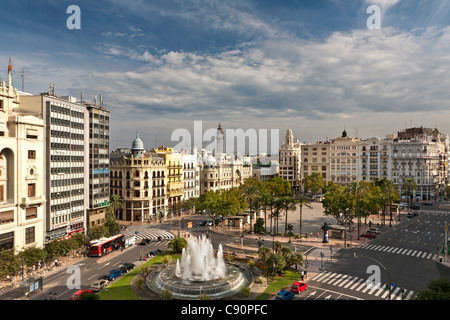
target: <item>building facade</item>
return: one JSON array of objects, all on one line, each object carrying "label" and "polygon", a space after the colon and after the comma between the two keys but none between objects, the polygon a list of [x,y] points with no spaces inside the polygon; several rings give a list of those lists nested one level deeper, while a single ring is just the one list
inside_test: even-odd
[{"label": "building facade", "polygon": [[301,160],[302,144],[298,140],[294,140],[292,129],[288,129],[285,138],[285,140],[281,147],[279,151],[279,173],[280,177],[287,181],[291,183],[291,186],[294,191],[301,191],[301,181],[302,177],[301,170],[302,163]]},{"label": "building facade", "polygon": [[30,247],[42,247],[44,242],[43,235],[43,230],[45,215],[44,210],[45,200],[44,178],[46,174],[44,164],[41,160],[44,152],[44,130],[45,126],[42,113],[30,110],[21,105],[20,93],[12,87],[11,74],[12,68],[11,63],[8,67],[8,83],[0,82],[0,251],[13,249],[15,253]]},{"label": "building facade", "polygon": [[358,147],[359,139],[349,137],[344,129],[341,136],[330,141],[329,162],[330,160],[330,180],[337,184],[346,185],[358,180],[359,172],[358,164],[359,160]]},{"label": "building facade", "polygon": [[112,152],[110,155],[110,168],[111,194],[121,196],[123,208],[116,213],[116,217],[120,220],[127,221],[141,221],[139,222],[154,220],[164,216],[167,211],[167,193],[166,188],[167,184],[166,165],[163,157],[156,153],[151,153],[145,152],[144,146],[142,141],[138,135],[132,144],[131,152]]},{"label": "building facade", "polygon": [[87,224],[91,227],[103,224],[105,220],[106,211],[110,203],[110,176],[109,172],[110,168],[110,161],[109,156],[110,152],[109,147],[110,143],[109,139],[110,133],[110,111],[101,106],[103,105],[101,98],[99,104],[95,103],[84,103],[89,115],[89,131],[89,156],[88,160],[89,164],[89,201],[87,209]]},{"label": "building facade", "polygon": [[440,199],[444,197],[448,183],[448,170],[447,166],[449,147],[449,143],[448,136],[439,132],[437,129],[418,127],[406,129],[398,132],[398,137],[392,141],[392,179],[401,191],[403,183],[409,178],[413,178],[417,185],[417,190],[413,193],[416,200],[431,200]]},{"label": "building facade", "polygon": [[44,152],[41,160],[45,164],[44,185],[46,193],[45,222],[45,242],[64,237],[69,237],[75,233],[84,232],[88,226],[86,213],[89,203],[89,114],[85,106],[79,103],[72,97],[57,97],[52,86],[48,92],[37,95],[22,95],[21,99],[25,107],[42,113],[46,127],[43,135],[44,139]]}]

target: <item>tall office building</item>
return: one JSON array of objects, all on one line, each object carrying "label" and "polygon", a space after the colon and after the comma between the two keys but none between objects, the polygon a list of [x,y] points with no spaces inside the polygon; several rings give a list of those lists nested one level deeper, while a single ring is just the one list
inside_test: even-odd
[{"label": "tall office building", "polygon": [[86,133],[88,129],[88,114],[85,107],[76,102],[74,97],[59,97],[55,94],[54,86],[50,86],[50,91],[39,95],[21,95],[22,104],[27,108],[42,112],[46,126],[44,133],[44,153],[41,159],[46,167],[44,185],[46,192],[45,240],[49,241],[63,237],[70,237],[73,233],[84,232],[87,226],[85,212],[87,206],[88,184],[87,176],[88,170],[87,160],[88,150],[88,137]]},{"label": "tall office building", "polygon": [[110,180],[109,176],[110,158],[109,142],[110,130],[110,111],[104,108],[101,96],[98,102],[96,97],[93,103],[83,102],[89,115],[88,129],[89,135],[89,157],[88,161],[89,165],[89,201],[87,209],[87,219],[90,227],[100,225],[105,221],[106,210],[110,203]]},{"label": "tall office building", "polygon": [[46,175],[44,164],[41,160],[44,150],[44,123],[41,112],[30,110],[21,104],[20,93],[12,86],[11,75],[12,67],[9,63],[8,70],[8,83],[0,82],[0,251],[13,249],[16,253],[29,247],[43,247],[43,230],[45,195],[45,191],[43,187],[43,182]]}]

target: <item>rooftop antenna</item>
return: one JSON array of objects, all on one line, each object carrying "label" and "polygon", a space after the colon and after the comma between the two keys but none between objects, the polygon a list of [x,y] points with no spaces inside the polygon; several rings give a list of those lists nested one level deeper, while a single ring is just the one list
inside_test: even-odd
[{"label": "rooftop antenna", "polygon": [[85,93],[81,92],[81,98],[80,96],[81,103],[84,103],[84,94]]},{"label": "rooftop antenna", "polygon": [[102,95],[103,94],[99,93],[99,102],[100,106],[103,106],[103,100]]},{"label": "rooftop antenna", "polygon": [[24,86],[25,72],[23,67],[21,70],[22,89],[22,92],[24,92]]},{"label": "rooftop antenna", "polygon": [[50,82],[49,85],[49,92],[51,95],[55,95],[55,86],[54,82]]}]

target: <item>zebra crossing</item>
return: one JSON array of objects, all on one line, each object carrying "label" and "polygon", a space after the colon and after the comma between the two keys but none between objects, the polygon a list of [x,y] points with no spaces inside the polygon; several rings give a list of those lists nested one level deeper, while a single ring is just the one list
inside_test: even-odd
[{"label": "zebra crossing", "polygon": [[135,226],[129,226],[123,233],[126,237],[131,236],[135,236],[136,238],[136,243],[138,243],[143,239],[149,239],[155,241],[157,241],[159,237],[163,240],[171,240],[175,238],[175,236],[171,233],[165,230],[153,228],[144,228],[139,226],[133,227]]},{"label": "zebra crossing", "polygon": [[414,297],[415,292],[412,290],[406,290],[400,287],[394,285],[390,286],[390,290],[385,287],[385,284],[379,283],[370,283],[365,279],[349,275],[331,272],[332,271],[325,271],[314,276],[310,281],[313,281],[354,291],[356,293],[361,293],[373,296],[377,299],[386,299],[390,298],[392,300],[409,300]]},{"label": "zebra crossing", "polygon": [[363,249],[383,252],[402,255],[420,258],[427,259],[436,260],[437,258],[437,254],[418,250],[393,247],[389,246],[376,245],[372,244],[366,244],[361,247]]}]

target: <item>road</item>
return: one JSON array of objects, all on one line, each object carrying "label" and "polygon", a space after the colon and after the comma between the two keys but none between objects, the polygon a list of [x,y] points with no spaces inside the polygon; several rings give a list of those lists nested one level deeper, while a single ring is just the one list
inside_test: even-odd
[{"label": "road", "polygon": [[[368,240],[366,244],[358,248],[345,248],[334,254],[334,262],[327,261],[324,265],[324,270],[311,280],[310,284],[326,290],[330,290],[364,299],[393,299],[413,299],[417,292],[427,289],[428,282],[443,277],[450,278],[450,268],[437,261],[443,258],[439,251],[442,247],[444,236],[444,221],[450,221],[450,210],[439,208],[437,204],[420,210],[418,216],[405,219],[393,227],[388,226],[381,228],[381,233],[376,239]],[[391,290],[391,297],[386,289],[386,283],[393,283]],[[367,285],[367,281],[374,285],[371,289]]]}]

